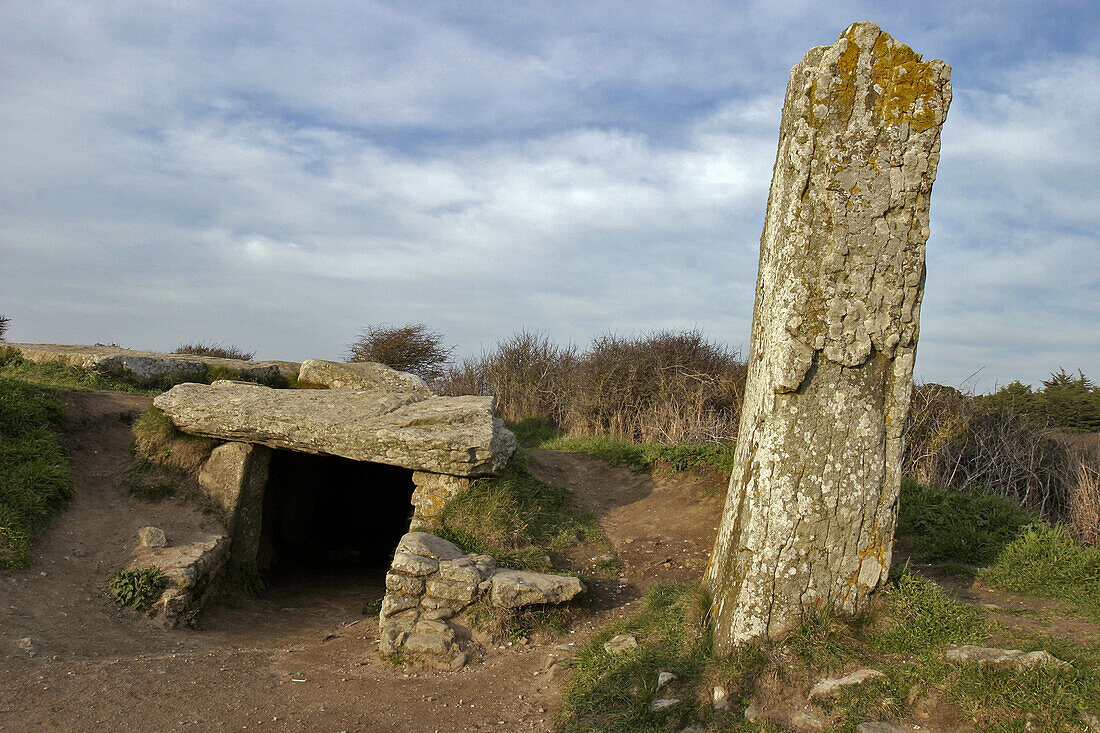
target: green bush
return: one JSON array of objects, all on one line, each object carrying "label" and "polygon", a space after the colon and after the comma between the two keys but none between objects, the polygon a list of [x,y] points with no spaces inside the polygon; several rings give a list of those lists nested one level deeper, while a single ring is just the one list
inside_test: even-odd
[{"label": "green bush", "polygon": [[20,382],[0,376],[0,569],[22,568],[29,562],[30,548],[34,538],[48,520],[72,496],[72,477],[50,426],[59,420],[64,408],[56,398],[35,391]]},{"label": "green bush", "polygon": [[1076,378],[1062,369],[1051,374],[1050,379],[1042,381],[1043,388],[1034,392],[1030,386],[1016,381],[990,395],[975,398],[976,403],[997,409],[1006,409],[1024,417],[1034,425],[1042,427],[1065,428],[1073,430],[1100,431],[1100,391],[1095,383],[1078,369]]},{"label": "green bush", "polygon": [[117,603],[125,607],[131,607],[140,612],[146,612],[160,598],[167,585],[167,578],[159,568],[149,566],[120,571],[109,581],[108,586],[112,596]]},{"label": "green bush", "polygon": [[952,491],[922,486],[910,477],[905,477],[902,483],[897,532],[911,541],[915,558],[924,562],[942,563],[947,562],[970,566],[984,566],[992,563],[1002,549],[1016,538],[1025,526],[1035,521],[1035,515],[1022,509],[1014,502],[1003,497],[978,491]]}]

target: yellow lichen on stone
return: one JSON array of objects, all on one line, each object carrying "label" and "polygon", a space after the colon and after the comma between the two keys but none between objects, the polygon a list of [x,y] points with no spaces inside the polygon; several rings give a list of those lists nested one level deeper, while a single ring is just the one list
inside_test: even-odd
[{"label": "yellow lichen on stone", "polygon": [[876,40],[872,55],[872,79],[883,90],[875,101],[874,116],[888,126],[908,122],[914,132],[922,132],[935,125],[935,112],[931,103],[937,92],[933,68],[929,63],[922,61],[922,57],[905,44],[887,42],[888,37],[884,32]]}]

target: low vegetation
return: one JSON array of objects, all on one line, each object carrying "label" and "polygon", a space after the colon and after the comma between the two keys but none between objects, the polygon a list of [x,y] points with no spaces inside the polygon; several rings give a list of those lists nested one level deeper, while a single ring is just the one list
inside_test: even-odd
[{"label": "low vegetation", "polygon": [[613,465],[625,465],[636,472],[665,467],[677,471],[712,468],[727,472],[733,468],[734,445],[696,444],[686,444],[670,445],[658,443],[633,443],[615,436],[595,436],[573,437],[561,436],[539,443],[539,448],[586,453],[605,459]]},{"label": "low vegetation", "polygon": [[492,555],[502,565],[524,569],[549,570],[552,566],[551,555],[579,541],[605,542],[603,532],[591,514],[567,506],[569,490],[537,480],[527,468],[525,455],[518,451],[500,476],[475,480],[469,488],[456,495],[443,510],[434,528],[434,533],[457,544],[467,552]]},{"label": "low vegetation", "polygon": [[245,351],[235,346],[224,346],[219,343],[196,342],[181,344],[171,353],[215,357],[247,361],[251,361],[255,357],[255,352]]},{"label": "low vegetation", "polygon": [[180,432],[163,411],[154,406],[150,406],[138,417],[133,426],[135,441],[134,449],[137,457],[143,462],[176,470],[188,475],[196,476],[212,450],[219,444],[217,440],[190,435]]},{"label": "low vegetation", "polygon": [[37,363],[24,359],[15,348],[0,346],[0,376],[42,389],[78,391],[104,391],[137,394],[151,394],[157,392],[146,387],[142,387],[121,379],[100,374],[91,370],[68,366],[61,363]]},{"label": "low vegetation", "polygon": [[149,566],[119,571],[108,583],[108,588],[113,598],[119,605],[132,608],[140,612],[148,611],[161,596],[167,585],[167,578],[159,568]]},{"label": "low vegetation", "polygon": [[56,398],[0,373],[0,571],[27,566],[34,539],[54,513],[58,511],[72,494],[73,480],[51,427],[62,417],[63,407]]}]

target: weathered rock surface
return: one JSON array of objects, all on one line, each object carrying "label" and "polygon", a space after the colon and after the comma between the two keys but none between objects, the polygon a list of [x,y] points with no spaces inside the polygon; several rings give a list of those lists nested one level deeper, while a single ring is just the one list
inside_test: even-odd
[{"label": "weathered rock surface", "polygon": [[168,543],[166,536],[163,530],[156,527],[148,526],[138,530],[138,540],[141,547],[166,547]]},{"label": "weathered rock surface", "polygon": [[515,438],[493,414],[493,398],[474,396],[450,397],[424,397],[411,394],[381,393],[341,390],[279,390],[238,382],[219,381],[211,385],[188,383],[178,385],[153,400],[181,431],[191,434],[310,453],[334,455],[356,460],[383,463],[432,473],[465,476],[489,475],[500,471],[516,448]]},{"label": "weathered rock surface", "polygon": [[166,381],[203,380],[211,369],[221,368],[234,370],[243,377],[272,385],[289,378],[297,372],[299,366],[296,362],[278,361],[247,361],[195,355],[162,354],[107,346],[11,343],[5,345],[18,349],[23,358],[36,363],[59,363],[69,366],[93,370],[100,373],[127,378],[139,384],[158,384]]},{"label": "weathered rock surface", "polygon": [[414,507],[414,515],[410,526],[412,530],[430,529],[444,507],[456,494],[470,486],[471,482],[469,478],[419,471],[415,471],[412,476],[415,487],[412,497],[412,503]]},{"label": "weathered rock surface", "polygon": [[571,600],[585,590],[579,579],[572,577],[513,570],[499,569],[492,577],[491,600],[493,605],[506,608],[517,608],[528,605],[557,604]]},{"label": "weathered rock surface", "polygon": [[377,392],[414,394],[424,397],[432,397],[434,393],[424,380],[418,376],[410,373],[398,371],[383,364],[368,362],[341,363],[315,359],[306,359],[301,365],[298,377],[299,382],[326,386],[331,389],[339,389]]},{"label": "weathered rock surface", "polygon": [[1019,650],[989,648],[972,645],[957,645],[949,648],[944,655],[945,661],[957,663],[971,663],[990,668],[1024,670],[1036,667],[1048,667],[1060,669],[1071,669],[1072,665],[1055,657],[1047,651],[1026,652]]},{"label": "weathered rock surface", "polygon": [[229,542],[228,537],[221,535],[209,535],[195,542],[171,547],[151,547],[139,546],[134,552],[127,568],[155,567],[161,570],[167,578],[168,586],[150,611],[150,616],[157,619],[165,628],[172,628],[178,624],[188,608],[200,605],[212,579],[225,564]]},{"label": "weathered rock surface", "polygon": [[604,649],[608,654],[615,655],[622,654],[637,648],[638,644],[636,637],[630,634],[618,634],[603,644]]},{"label": "weathered rock surface", "polygon": [[[399,650],[439,658],[463,653],[462,644],[472,636],[461,620],[461,613],[479,598],[487,597],[491,604],[514,609],[523,605],[564,602],[585,589],[576,578],[496,568],[494,559],[485,555],[466,555],[453,543],[428,533],[410,532],[403,536],[397,547],[386,581],[386,591],[380,614],[381,652],[388,655]],[[498,574],[505,576],[499,587],[515,589],[502,592],[502,598],[510,605],[498,604],[493,592]],[[538,589],[537,593],[529,592],[530,587]]]},{"label": "weathered rock surface", "polygon": [[884,581],[890,568],[900,482],[901,432],[908,412],[923,286],[930,194],[940,154],[940,132],[951,98],[948,67],[940,60],[927,61],[868,21],[851,25],[832,46],[813,48],[791,71],[762,242],[746,388],[730,490],[705,581],[711,593],[717,652],[760,637],[780,639],[797,627],[805,609],[828,608],[847,615],[867,608],[870,593]]},{"label": "weathered rock surface", "polygon": [[878,670],[866,668],[857,670],[842,677],[836,678],[825,678],[816,683],[810,690],[808,697],[812,699],[816,698],[821,699],[833,697],[840,693],[844,688],[860,684],[870,679],[884,676],[884,673]]},{"label": "weathered rock surface", "polygon": [[215,447],[199,473],[199,483],[223,514],[231,542],[231,562],[234,566],[252,571],[258,569],[258,565],[264,493],[268,477],[272,451],[268,447],[230,441]]},{"label": "weathered rock surface", "polygon": [[911,733],[908,729],[902,727],[894,724],[883,722],[872,721],[859,724],[856,729],[857,733]]}]

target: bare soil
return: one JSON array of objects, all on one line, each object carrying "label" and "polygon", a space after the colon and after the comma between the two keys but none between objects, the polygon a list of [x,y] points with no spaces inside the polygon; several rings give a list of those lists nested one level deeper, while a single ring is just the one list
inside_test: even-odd
[{"label": "bare soil", "polygon": [[[576,645],[595,628],[631,610],[632,602],[654,582],[698,579],[722,506],[714,486],[686,476],[635,474],[588,457],[559,452],[534,452],[533,468],[540,477],[572,488],[575,501],[599,515],[611,547],[583,546],[561,561],[583,568],[616,553],[622,562],[621,578],[595,582],[570,634],[523,643],[491,645],[465,669],[455,672],[422,666],[395,667],[377,655],[377,619],[362,613],[365,602],[383,593],[379,574],[334,572],[303,576],[204,612],[198,629],[163,630],[113,603],[106,590],[107,581],[128,562],[139,528],[150,525],[164,529],[171,542],[182,543],[221,528],[216,517],[202,513],[194,502],[173,498],[152,504],[129,495],[124,474],[132,464],[130,424],[151,401],[145,397],[99,393],[67,393],[62,441],[74,473],[76,496],[41,539],[30,568],[0,577],[0,730],[189,730],[550,731],[562,681],[550,681],[543,668],[552,644]],[[27,652],[17,642],[28,637],[35,651]]]}]

